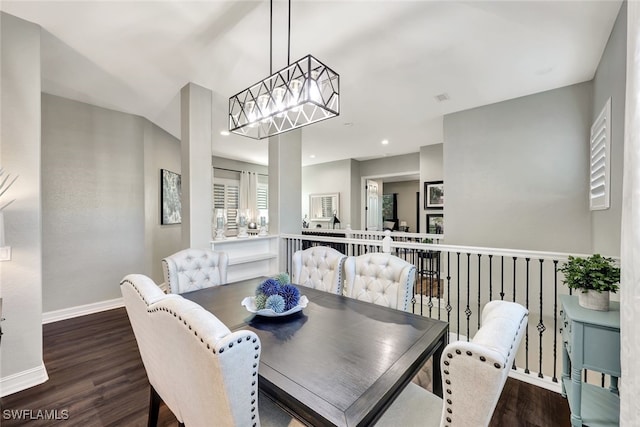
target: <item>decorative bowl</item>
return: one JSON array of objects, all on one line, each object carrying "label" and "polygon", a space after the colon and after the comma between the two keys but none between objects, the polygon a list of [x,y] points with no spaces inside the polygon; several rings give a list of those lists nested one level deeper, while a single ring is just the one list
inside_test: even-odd
[{"label": "decorative bowl", "polygon": [[257,315],[267,317],[281,317],[293,314],[300,311],[308,306],[308,300],[306,296],[302,295],[300,297],[298,305],[294,307],[289,310],[279,313],[276,312],[271,309],[266,309],[257,310],[255,301],[255,297],[246,297],[242,300],[241,305],[245,307],[247,311],[248,311]]}]

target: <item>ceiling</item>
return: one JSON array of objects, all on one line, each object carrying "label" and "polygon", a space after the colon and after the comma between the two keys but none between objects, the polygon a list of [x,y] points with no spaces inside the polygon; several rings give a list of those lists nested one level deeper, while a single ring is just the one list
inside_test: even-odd
[{"label": "ceiling", "polygon": [[[417,152],[421,146],[443,142],[442,115],[593,79],[593,77],[622,1],[400,1],[294,0],[291,11],[291,61],[310,53],[340,74],[341,116],[303,128],[302,165],[352,158],[360,160]],[[227,127],[228,97],[269,75],[269,1],[1,1],[1,10],[42,26],[42,87],[44,92],[146,117],[175,136],[180,137],[179,91],[189,81],[214,91],[214,126],[212,154],[267,165],[267,142],[218,133]],[[274,1],[273,71],[287,65],[287,2],[278,0]],[[440,103],[435,96],[447,93],[449,99]]]}]

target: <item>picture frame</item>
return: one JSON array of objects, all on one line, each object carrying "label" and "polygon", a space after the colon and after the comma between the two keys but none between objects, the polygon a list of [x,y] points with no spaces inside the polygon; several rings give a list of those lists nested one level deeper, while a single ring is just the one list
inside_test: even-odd
[{"label": "picture frame", "polygon": [[438,213],[436,214],[431,213],[427,214],[426,213],[427,234],[444,234],[444,221],[443,214]]},{"label": "picture frame", "polygon": [[424,209],[443,209],[444,205],[444,186],[443,181],[433,181],[429,182],[424,182]]},{"label": "picture frame", "polygon": [[161,210],[160,214],[161,218],[161,225],[181,224],[181,175],[177,173],[164,169],[161,169],[161,175],[160,179],[161,183]]}]

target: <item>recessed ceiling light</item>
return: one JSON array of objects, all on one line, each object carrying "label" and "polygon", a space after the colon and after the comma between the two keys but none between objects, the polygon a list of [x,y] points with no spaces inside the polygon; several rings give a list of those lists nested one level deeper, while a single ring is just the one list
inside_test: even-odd
[{"label": "recessed ceiling light", "polygon": [[317,157],[316,156],[315,154],[311,154],[309,157],[313,159]]},{"label": "recessed ceiling light", "polygon": [[352,122],[346,122],[345,121],[344,126],[352,126],[355,124]]},{"label": "recessed ceiling light", "polygon": [[390,142],[386,139],[385,139],[380,142],[384,145],[388,145],[389,143]]},{"label": "recessed ceiling light", "polygon": [[226,136],[230,135],[229,131],[223,130],[224,131],[220,131],[220,135],[225,136]]}]

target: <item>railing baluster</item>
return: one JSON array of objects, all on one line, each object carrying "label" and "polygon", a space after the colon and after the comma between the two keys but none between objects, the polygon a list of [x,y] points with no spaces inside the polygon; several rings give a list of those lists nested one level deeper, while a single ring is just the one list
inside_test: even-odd
[{"label": "railing baluster", "polygon": [[457,338],[459,341],[460,337],[460,252],[457,252],[457,308],[458,306],[457,313]]},{"label": "railing baluster", "polygon": [[[526,270],[525,268],[526,274],[525,278],[526,288],[526,293],[525,297],[526,305],[526,309],[529,310],[529,280],[530,276],[529,272],[530,262],[530,258],[525,258],[526,266]],[[525,373],[530,374],[529,367],[529,339],[528,326],[525,330]]]},{"label": "railing baluster", "polygon": [[501,256],[501,289],[500,296],[501,300],[504,300],[504,294],[505,296],[504,289],[504,256]]},{"label": "railing baluster", "polygon": [[493,255],[491,254],[488,255],[489,261],[489,301],[492,301],[493,299],[492,288],[492,261]]},{"label": "railing baluster", "polygon": [[466,318],[467,332],[466,336],[468,342],[470,339],[470,318],[472,313],[470,309],[470,286],[471,288],[470,281],[470,253],[467,253],[467,297],[466,299],[467,303],[465,312]]},{"label": "railing baluster", "polygon": [[545,332],[546,328],[543,321],[543,287],[544,283],[543,278],[543,266],[544,260],[539,258],[540,268],[540,291],[539,298],[540,302],[539,306],[540,310],[540,320],[537,327],[539,334],[539,361],[538,378],[544,378],[543,371],[542,362],[542,351],[543,333]]},{"label": "railing baluster", "polygon": [[477,254],[478,258],[478,291],[477,310],[477,326],[478,330],[480,329],[481,311],[481,254]]},{"label": "railing baluster", "polygon": [[553,318],[554,324],[553,347],[553,374],[552,381],[556,383],[558,382],[557,375],[557,338],[558,334],[557,319],[557,315],[558,309],[557,305],[558,301],[557,297],[558,293],[557,272],[558,274],[558,260],[553,259],[554,269],[554,299]]},{"label": "railing baluster", "polygon": [[516,302],[516,265],[517,257],[513,257],[513,302]]}]

